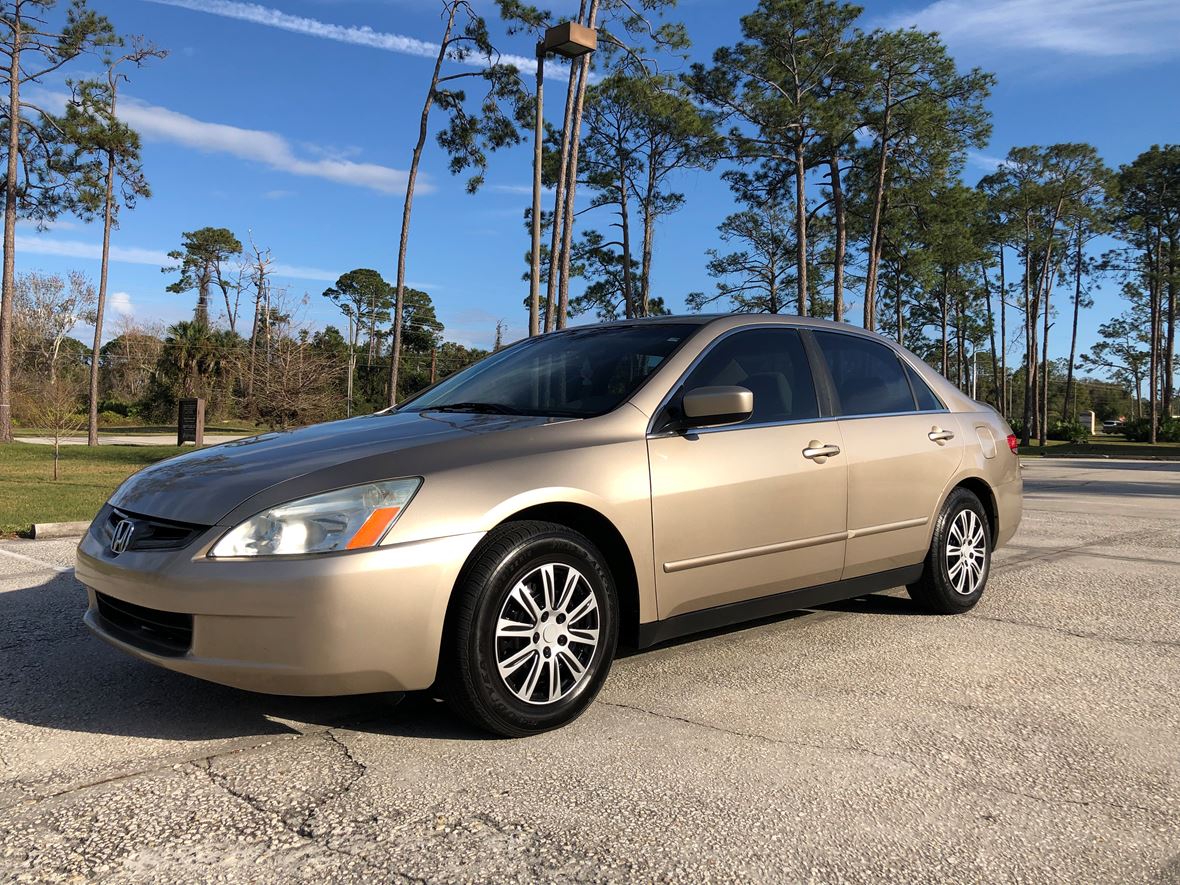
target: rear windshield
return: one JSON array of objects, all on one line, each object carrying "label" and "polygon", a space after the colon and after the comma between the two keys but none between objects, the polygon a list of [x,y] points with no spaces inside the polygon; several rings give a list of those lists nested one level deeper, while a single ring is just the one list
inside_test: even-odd
[{"label": "rear windshield", "polygon": [[625,401],[661,364],[701,326],[693,324],[649,323],[635,325],[579,328],[529,339],[492,355],[445,380],[402,405],[397,411],[423,412],[432,410],[461,411],[585,418],[607,413]]}]

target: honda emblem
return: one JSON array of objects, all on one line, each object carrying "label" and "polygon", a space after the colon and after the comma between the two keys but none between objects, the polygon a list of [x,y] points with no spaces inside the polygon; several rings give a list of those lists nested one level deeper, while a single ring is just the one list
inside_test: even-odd
[{"label": "honda emblem", "polygon": [[129,519],[122,519],[116,526],[110,544],[110,549],[113,555],[119,555],[127,550],[133,536],[135,525],[133,521]]}]

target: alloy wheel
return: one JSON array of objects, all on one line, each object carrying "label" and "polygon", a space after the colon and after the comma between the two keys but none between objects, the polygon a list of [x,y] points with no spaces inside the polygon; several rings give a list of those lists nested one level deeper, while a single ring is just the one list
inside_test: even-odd
[{"label": "alloy wheel", "polygon": [[947,535],[945,554],[945,561],[948,577],[956,593],[965,596],[973,595],[980,587],[984,578],[986,555],[986,537],[981,518],[971,509],[962,509],[955,517]]},{"label": "alloy wheel", "polygon": [[599,640],[599,608],[594,589],[578,569],[566,563],[552,562],[534,568],[516,583],[505,599],[496,622],[495,647],[497,667],[501,680],[516,698],[531,705],[552,704],[570,695],[586,681]]}]

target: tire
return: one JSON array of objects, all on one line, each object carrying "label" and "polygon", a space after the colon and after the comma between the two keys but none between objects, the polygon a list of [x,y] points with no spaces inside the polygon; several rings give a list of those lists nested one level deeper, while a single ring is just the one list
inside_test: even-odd
[{"label": "tire", "polygon": [[607,677],[616,650],[619,614],[615,585],[602,555],[588,538],[562,525],[540,521],[522,521],[503,524],[486,537],[465,568],[458,582],[444,647],[444,686],[447,700],[455,711],[481,729],[506,737],[526,736],[563,726],[578,717],[593,700]]},{"label": "tire", "polygon": [[[992,541],[987,514],[977,496],[969,490],[960,487],[953,490],[936,519],[930,549],[925,560],[923,572],[918,581],[908,586],[907,591],[914,602],[933,613],[954,614],[965,612],[974,607],[982,597],[990,571]],[[966,555],[956,552],[965,548],[969,551]]]}]

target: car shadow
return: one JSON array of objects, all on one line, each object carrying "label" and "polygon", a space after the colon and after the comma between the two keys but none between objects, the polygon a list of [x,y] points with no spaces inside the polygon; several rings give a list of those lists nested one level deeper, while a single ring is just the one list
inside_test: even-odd
[{"label": "car shadow", "polygon": [[[71,573],[62,573],[36,586],[0,593],[0,714],[0,718],[44,728],[117,736],[191,742],[301,733],[309,726],[338,727],[375,734],[437,740],[484,740],[495,739],[465,723],[429,691],[405,695],[366,695],[335,697],[292,697],[253,693],[211,683],[151,665],[108,646],[81,623],[87,596]],[[620,658],[727,636],[767,625],[828,612],[920,614],[907,599],[877,595],[776,616],[664,642],[650,649],[620,648]]]}]

